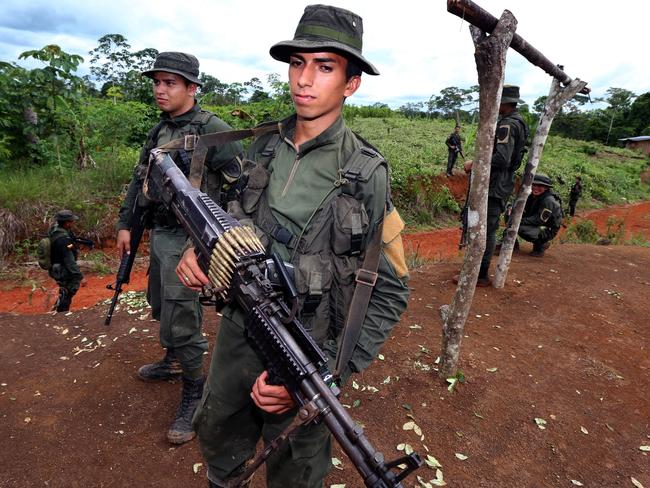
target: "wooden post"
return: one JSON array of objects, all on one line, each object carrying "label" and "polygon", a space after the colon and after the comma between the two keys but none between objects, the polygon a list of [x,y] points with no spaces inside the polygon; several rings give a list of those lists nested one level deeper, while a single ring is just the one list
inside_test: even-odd
[{"label": "wooden post", "polygon": [[511,261],[514,245],[520,224],[526,201],[531,191],[532,181],[537,169],[550,128],[554,118],[564,104],[572,98],[585,87],[587,83],[578,79],[573,79],[564,89],[560,85],[560,81],[554,78],[533,141],[524,173],[524,177],[511,213],[510,226],[505,232],[497,264],[493,286],[497,288],[503,288]]},{"label": "wooden post", "polygon": [[475,57],[480,87],[479,98],[479,127],[475,147],[475,155],[471,175],[471,189],[467,218],[468,222],[468,244],[460,274],[457,289],[450,305],[441,306],[440,312],[443,322],[443,337],[439,375],[443,380],[456,374],[458,361],[465,323],[473,300],[481,259],[485,250],[488,188],[494,137],[504,78],[507,51],[515,31],[517,22],[512,13],[505,10],[489,37],[480,29],[470,25],[471,34],[475,45]]}]

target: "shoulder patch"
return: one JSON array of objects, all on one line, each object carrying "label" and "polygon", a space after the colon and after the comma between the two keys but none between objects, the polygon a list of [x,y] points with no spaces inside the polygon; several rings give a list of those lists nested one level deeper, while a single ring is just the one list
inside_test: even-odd
[{"label": "shoulder patch", "polygon": [[382,233],[382,240],[384,244],[383,251],[387,259],[395,271],[396,275],[400,278],[405,278],[408,274],[408,269],[405,258],[403,244],[401,236],[401,232],[404,228],[404,224],[397,210],[395,208],[385,216]]},{"label": "shoulder patch", "polygon": [[505,124],[498,127],[496,133],[497,143],[499,144],[506,143],[507,145],[510,134],[510,125],[506,124]]}]

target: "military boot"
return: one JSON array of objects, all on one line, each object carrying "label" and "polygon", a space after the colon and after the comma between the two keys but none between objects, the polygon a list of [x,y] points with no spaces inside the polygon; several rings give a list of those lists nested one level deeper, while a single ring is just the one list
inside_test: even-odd
[{"label": "military boot", "polygon": [[183,386],[181,402],[178,409],[174,420],[167,434],[168,441],[173,444],[182,444],[189,441],[195,437],[197,433],[193,430],[192,423],[192,418],[202,396],[204,381],[203,377],[194,380],[190,378],[183,376]]},{"label": "military boot", "polygon": [[139,378],[146,381],[165,380],[171,380],[179,378],[182,374],[182,370],[179,362],[176,358],[173,350],[167,349],[165,356],[162,360],[155,363],[143,365],[137,372]]},{"label": "military boot", "polygon": [[533,249],[530,253],[529,255],[535,257],[543,257],[545,250],[548,246],[545,247],[541,242],[537,241],[533,242]]}]

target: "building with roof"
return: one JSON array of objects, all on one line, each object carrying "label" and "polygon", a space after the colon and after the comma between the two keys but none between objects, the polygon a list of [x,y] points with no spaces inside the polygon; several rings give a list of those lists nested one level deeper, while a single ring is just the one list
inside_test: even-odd
[{"label": "building with roof", "polygon": [[650,156],[650,136],[636,136],[638,137],[624,138],[618,140],[624,143],[626,148],[635,150],[640,151],[646,155]]}]

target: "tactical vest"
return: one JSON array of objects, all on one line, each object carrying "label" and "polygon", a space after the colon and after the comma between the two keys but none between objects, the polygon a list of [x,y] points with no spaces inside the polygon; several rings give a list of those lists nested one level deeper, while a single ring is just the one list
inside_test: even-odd
[{"label": "tactical vest", "polygon": [[520,166],[527,149],[527,143],[529,135],[529,128],[519,113],[509,116],[517,122],[523,135],[517,142],[513,151],[511,162],[510,171],[514,173]]},{"label": "tactical vest", "polygon": [[[299,294],[300,320],[318,344],[322,345],[327,339],[336,339],[345,325],[347,314],[354,291],[356,273],[363,263],[364,251],[370,240],[371,225],[363,200],[369,189],[367,185],[375,171],[382,165],[388,171],[388,164],[381,154],[357,136],[364,145],[355,151],[346,162],[342,170],[342,177],[334,183],[329,193],[316,208],[301,234],[297,236],[278,223],[272,212],[265,195],[270,176],[268,168],[282,139],[275,133],[270,138],[248,175],[248,181],[238,200],[229,203],[228,212],[244,223],[252,223],[264,245],[269,249],[273,240],[283,244],[290,252],[290,261],[294,268],[294,280]],[[386,205],[390,204],[387,186]]]},{"label": "tactical vest", "polygon": [[[140,182],[144,179],[149,161],[149,154],[152,149],[168,141],[158,141],[159,133],[165,125],[171,123],[167,118],[159,122],[149,133],[138,162]],[[190,122],[180,127],[175,127],[175,139],[183,138],[188,135],[199,135],[203,133],[203,127],[207,126],[214,114],[199,109]],[[210,167],[207,161],[207,167],[203,174],[201,186],[210,197],[216,202],[220,202],[222,182],[221,172]],[[152,219],[154,224],[165,227],[176,227],[180,225],[171,211],[167,209],[162,205],[157,205],[153,212]],[[169,151],[170,156],[181,170],[185,176],[189,175],[192,152],[192,147]],[[138,199],[141,205],[150,205],[140,190]]]}]

